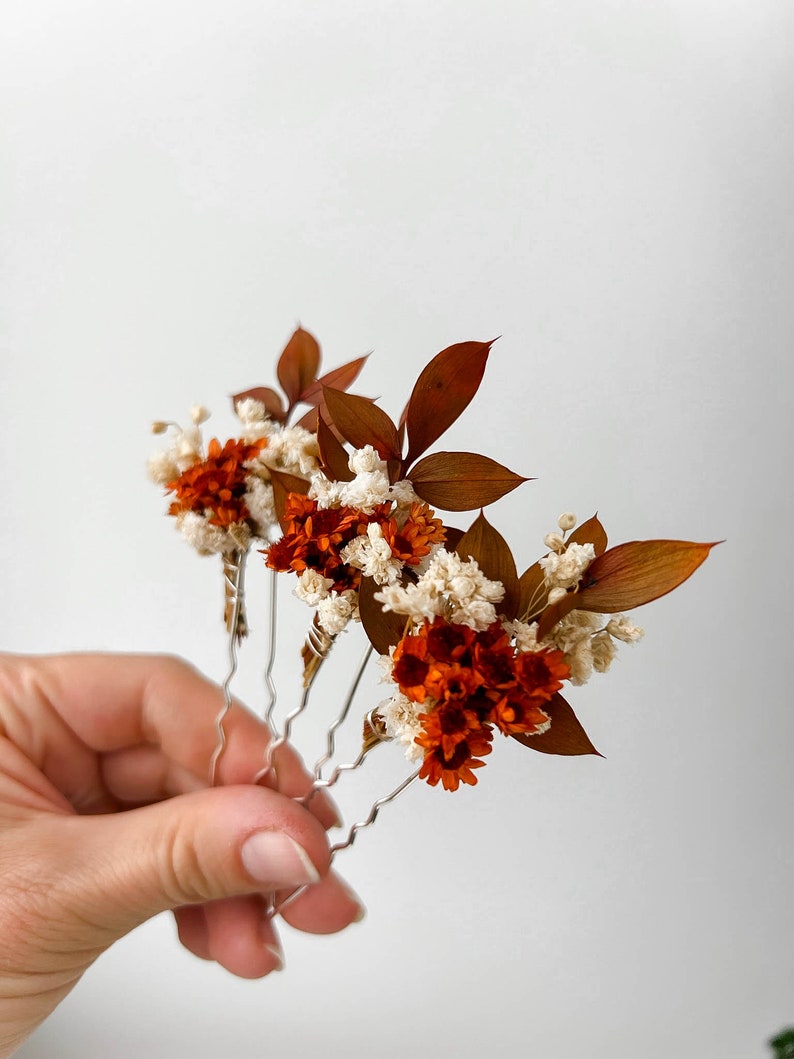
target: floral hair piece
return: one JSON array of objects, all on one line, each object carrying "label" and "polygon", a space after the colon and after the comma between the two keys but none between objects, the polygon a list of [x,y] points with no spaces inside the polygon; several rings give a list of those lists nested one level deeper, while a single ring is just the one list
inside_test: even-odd
[{"label": "floral hair piece", "polygon": [[[336,850],[351,845],[359,829],[372,823],[381,807],[417,778],[449,791],[475,784],[499,734],[541,753],[576,755],[597,753],[562,692],[608,670],[620,643],[637,642],[644,633],[624,613],[676,589],[705,560],[714,544],[672,540],[633,541],[609,547],[605,529],[596,515],[581,523],[565,512],[544,540],[545,553],[521,573],[508,543],[484,515],[483,509],[529,479],[476,452],[429,451],[472,401],[481,384],[492,342],[462,342],[440,351],[421,372],[396,423],[372,399],[349,392],[366,358],[358,358],[319,378],[320,350],[315,338],[299,327],[276,363],[281,392],[264,385],[233,395],[240,435],[223,443],[214,438],[205,446],[200,429],[209,413],[195,407],[187,430],[165,421],[154,424],[155,432],[173,431],[169,448],[150,459],[150,475],[172,498],[169,509],[184,537],[202,554],[219,554],[223,560],[230,656],[211,779],[224,745],[223,723],[241,639],[247,633],[242,570],[253,545],[270,569],[270,646],[265,668],[269,697],[264,713],[274,735],[258,779],[276,766],[278,748],[290,737],[293,723],[308,705],[311,686],[338,636],[352,624],[360,625],[368,647],[351,689],[328,733],[327,752],[315,765],[311,794],[361,765],[374,746],[387,741],[399,745],[415,769],[392,793],[374,803],[366,820],[354,824]],[[313,611],[303,651],[303,690],[278,732],[274,721],[275,689],[272,683],[277,608],[275,578],[281,573],[292,578],[293,594]],[[359,680],[372,654],[377,654],[390,694],[365,712],[360,756],[323,774],[334,755],[335,733],[348,716]],[[465,530],[448,524],[439,512],[476,512]],[[299,404],[310,406],[294,427],[288,421]]]}]

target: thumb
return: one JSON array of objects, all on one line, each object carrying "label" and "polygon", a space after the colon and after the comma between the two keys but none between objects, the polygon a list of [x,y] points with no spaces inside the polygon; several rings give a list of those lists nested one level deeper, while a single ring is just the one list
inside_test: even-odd
[{"label": "thumb", "polygon": [[47,817],[46,826],[50,832],[47,847],[56,860],[55,882],[60,918],[70,920],[66,925],[81,944],[105,947],[154,914],[164,910],[249,893],[264,893],[316,882],[329,868],[329,852],[324,830],[318,821],[298,803],[268,788],[249,785],[211,789],[183,795],[153,805],[106,816]]}]

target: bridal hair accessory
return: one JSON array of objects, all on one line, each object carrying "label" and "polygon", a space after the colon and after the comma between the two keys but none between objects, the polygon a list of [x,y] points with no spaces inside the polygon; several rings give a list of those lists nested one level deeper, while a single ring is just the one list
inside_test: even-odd
[{"label": "bridal hair accessory", "polygon": [[[674,540],[634,541],[611,547],[596,515],[578,524],[574,514],[564,512],[544,540],[544,554],[521,574],[509,545],[481,510],[529,480],[479,452],[429,451],[466,408],[480,387],[492,342],[462,342],[440,351],[421,372],[397,423],[372,400],[349,392],[367,358],[359,358],[320,376],[321,351],[313,335],[298,327],[276,362],[279,389],[262,385],[234,395],[237,437],[205,441],[201,430],[210,415],[201,405],[192,408],[188,427],[164,420],[153,424],[154,433],[171,435],[169,447],[149,459],[150,477],[171,497],[168,513],[186,540],[202,555],[218,555],[222,565],[229,658],[210,777],[213,784],[225,743],[224,725],[241,642],[248,632],[244,569],[252,549],[269,568],[268,651],[264,666],[267,699],[262,712],[273,735],[256,781],[275,769],[277,751],[291,736],[294,723],[309,706],[311,688],[338,637],[352,625],[360,625],[366,644],[365,654],[327,734],[325,754],[314,764],[312,786],[304,801],[360,766],[375,746],[389,741],[402,751],[414,770],[392,791],[374,802],[364,820],[354,823],[332,852],[351,846],[359,830],[373,823],[380,809],[418,778],[450,792],[474,783],[500,735],[541,753],[569,755],[598,754],[561,691],[608,670],[620,643],[637,642],[644,633],[624,613],[673,591],[697,569],[715,545]],[[277,693],[273,679],[278,611],[276,578],[290,578],[295,596],[312,611],[302,649],[303,679],[297,703],[276,726]],[[337,733],[349,716],[358,684],[375,654],[389,693],[356,721],[362,732],[360,753],[352,762],[333,764]],[[477,512],[465,530],[452,525],[439,513]]]}]

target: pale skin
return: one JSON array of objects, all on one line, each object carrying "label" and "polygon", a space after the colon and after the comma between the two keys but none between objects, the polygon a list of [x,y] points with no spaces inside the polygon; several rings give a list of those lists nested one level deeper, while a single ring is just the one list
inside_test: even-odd
[{"label": "pale skin", "polygon": [[278,750],[273,788],[250,783],[261,767],[268,739],[266,726],[237,704],[226,717],[227,746],[218,766],[217,787],[207,785],[216,738],[214,722],[222,701],[220,690],[183,662],[167,657],[96,655],[39,657],[0,655],[0,1059],[6,1059],[71,990],[91,963],[114,942],[154,914],[172,909],[182,944],[201,959],[214,960],[238,976],[257,979],[281,968],[284,957],[266,902],[274,890],[279,898],[308,883],[308,888],[280,913],[293,928],[312,933],[334,933],[363,916],[361,903],[330,867],[327,829],[337,821],[331,801],[317,794],[306,809],[294,799],[309,790],[310,781],[297,755],[288,746]]}]

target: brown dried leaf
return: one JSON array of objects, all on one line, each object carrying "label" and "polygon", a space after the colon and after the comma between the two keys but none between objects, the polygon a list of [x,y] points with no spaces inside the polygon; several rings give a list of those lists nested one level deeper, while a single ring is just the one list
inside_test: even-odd
[{"label": "brown dried leaf", "polygon": [[603,613],[617,613],[645,604],[668,593],[680,585],[704,562],[715,542],[703,544],[677,540],[651,540],[630,542],[616,546],[595,559],[588,567],[576,596],[576,608]]},{"label": "brown dried leaf", "polygon": [[406,460],[407,466],[424,453],[459,416],[475,395],[482,379],[492,342],[464,342],[447,347],[434,357],[421,373],[410,396],[405,415],[409,444]]},{"label": "brown dried leaf", "polygon": [[322,399],[322,388],[326,386],[345,392],[358,376],[370,354],[366,354],[330,371],[310,384],[301,394],[299,400],[315,406],[319,405]]},{"label": "brown dried leaf", "polygon": [[320,348],[314,336],[299,326],[290,338],[281,355],[277,364],[277,377],[288,399],[290,411],[300,399],[301,395],[310,385],[316,379],[320,364]]},{"label": "brown dried leaf", "polygon": [[368,444],[373,446],[384,460],[401,460],[401,454],[397,428],[385,412],[366,398],[350,394],[328,387],[323,387],[323,393],[331,422],[346,440],[356,448],[361,448]]},{"label": "brown dried leaf", "polygon": [[232,395],[232,399],[235,410],[240,402],[246,398],[251,398],[263,404],[267,412],[272,418],[281,423],[285,422],[287,413],[280,396],[272,387],[256,387]]},{"label": "brown dried leaf", "polygon": [[559,693],[555,693],[550,702],[544,703],[542,707],[551,718],[551,726],[546,732],[538,735],[516,734],[511,737],[526,746],[543,753],[568,756],[591,755],[602,756],[594,747],[567,701]]},{"label": "brown dried leaf", "polygon": [[285,510],[287,498],[290,493],[295,493],[306,496],[310,482],[302,478],[269,468],[274,496],[274,505],[279,524],[284,532],[285,528]]},{"label": "brown dried leaf", "polygon": [[577,592],[568,592],[561,600],[554,604],[545,607],[538,621],[537,640],[543,640],[557,623],[573,610],[580,607],[579,598]]},{"label": "brown dried leaf", "polygon": [[449,511],[460,511],[483,507],[497,500],[529,479],[516,474],[490,458],[475,453],[463,452],[439,452],[423,458],[414,466],[409,476],[417,494],[434,507]]},{"label": "brown dried leaf", "polygon": [[323,471],[328,478],[335,481],[351,481],[354,475],[349,466],[347,453],[343,446],[322,416],[318,418],[317,435],[319,453]]},{"label": "brown dried leaf", "polygon": [[312,433],[316,433],[318,426],[318,408],[312,407],[294,424]]},{"label": "brown dried leaf", "polygon": [[518,613],[519,595],[519,586],[516,565],[507,542],[480,512],[477,518],[456,545],[455,550],[463,560],[471,558],[475,560],[487,578],[501,582],[505,589],[504,599],[498,606],[498,612],[510,620],[514,619]]},{"label": "brown dried leaf", "polygon": [[582,545],[589,543],[593,543],[596,556],[603,554],[606,550],[608,541],[606,532],[598,517],[594,515],[572,531],[566,542],[567,544],[574,543]]},{"label": "brown dried leaf", "polygon": [[359,609],[361,621],[365,632],[375,651],[382,655],[387,655],[390,648],[396,645],[403,636],[406,625],[406,617],[390,611],[386,613],[379,602],[374,599],[374,594],[381,590],[372,577],[362,577],[359,593]]}]

